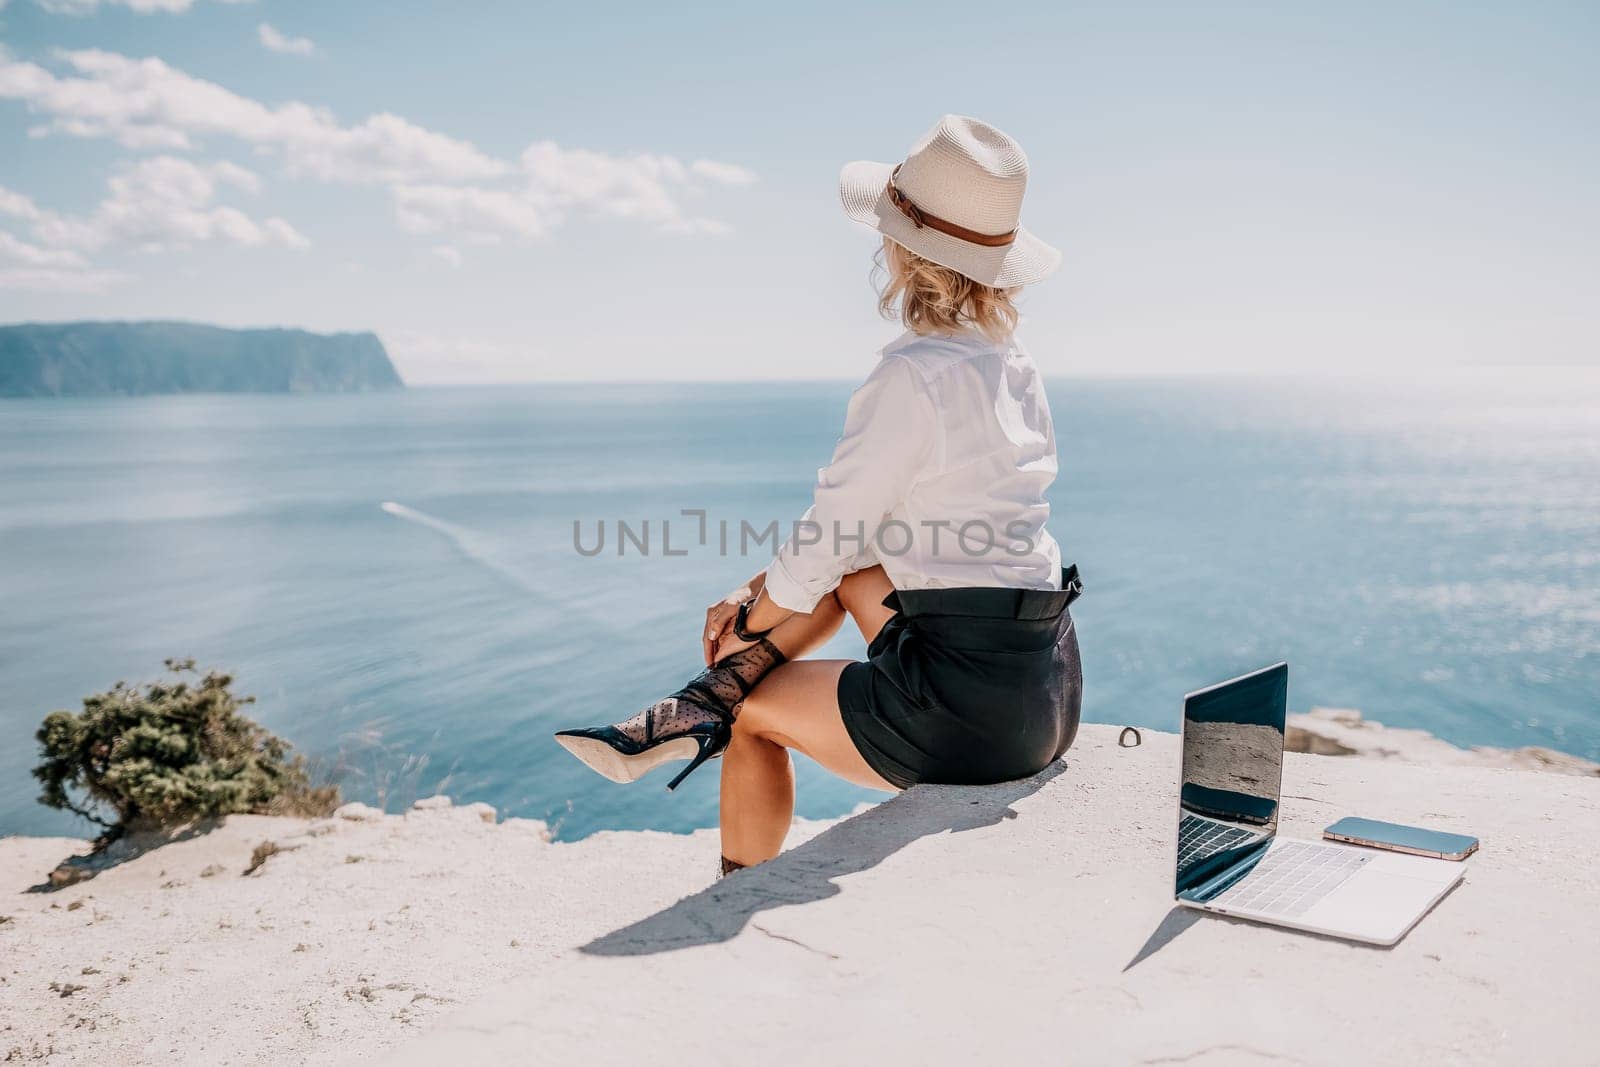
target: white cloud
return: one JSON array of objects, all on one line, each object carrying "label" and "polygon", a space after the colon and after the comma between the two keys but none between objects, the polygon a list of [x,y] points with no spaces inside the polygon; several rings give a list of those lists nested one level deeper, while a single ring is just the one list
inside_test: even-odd
[{"label": "white cloud", "polygon": [[683,220],[683,213],[672,192],[672,186],[682,184],[688,174],[682,164],[674,158],[644,154],[631,157],[616,157],[581,149],[564,149],[548,141],[533,144],[522,153],[521,164],[529,180],[528,195],[537,198],[546,197],[563,207],[585,208],[598,215],[637,220],[671,228]]},{"label": "white cloud", "polygon": [[526,238],[538,238],[545,235],[562,220],[553,205],[538,203],[516,191],[471,187],[432,185],[421,186],[401,185],[393,189],[396,216],[401,228],[412,234],[451,232],[467,234],[506,234]]},{"label": "white cloud", "polygon": [[224,161],[219,161],[202,168],[219,181],[232,185],[248,193],[255,194],[261,192],[262,184],[257,175],[246,168]]},{"label": "white cloud", "polygon": [[0,291],[11,290],[28,290],[44,292],[88,293],[101,291],[126,277],[118,272],[101,270],[64,270],[45,268],[9,268],[0,266]]},{"label": "white cloud", "polygon": [[[0,229],[0,290],[23,290],[82,293],[101,290],[121,278],[117,272],[94,269],[81,253],[70,248],[33,243]],[[24,196],[0,187],[0,213],[30,221],[38,221],[49,217]]]},{"label": "white cloud", "polygon": [[[169,13],[184,13],[194,6],[197,0],[35,0],[36,5],[50,13],[79,16],[91,14],[103,6],[120,6],[140,14]],[[249,0],[221,0],[221,2],[233,4],[249,2]]]},{"label": "white cloud", "polygon": [[18,60],[0,51],[0,97],[24,101],[31,111],[49,118],[48,130],[73,136],[111,138],[129,148],[189,149],[202,137],[228,137],[279,153],[289,171],[330,182],[375,183],[484,180],[505,174],[510,168],[467,142],[422,128],[392,114],[376,114],[353,126],[341,125],[330,111],[294,101],[273,108],[213,83],[193,77],[155,58],[135,59],[97,49],[62,52],[59,57],[79,76],[59,76],[37,64]]},{"label": "white cloud", "polygon": [[89,216],[73,217],[44,213],[34,221],[34,236],[48,245],[92,252],[115,246],[154,252],[216,241],[243,247],[276,246],[297,249],[308,247],[310,242],[283,219],[271,218],[258,222],[235,207],[215,204],[220,185],[230,185],[253,193],[260,183],[253,173],[229,163],[202,165],[170,155],[145,159],[108,180],[110,194]]},{"label": "white cloud", "polygon": [[258,220],[235,207],[215,203],[221,188],[232,187],[249,193],[259,189],[259,179],[246,169],[224,161],[204,166],[178,157],[160,156],[140,161],[108,180],[109,195],[89,215],[62,215],[39,208],[31,198],[0,186],[0,213],[29,224],[32,241],[0,229],[0,287],[79,291],[101,288],[122,276],[93,266],[87,256],[113,249],[156,252],[214,242],[248,248],[273,247],[304,249],[310,242],[284,219],[274,217]]},{"label": "white cloud", "polygon": [[391,113],[375,114],[354,127],[339,127],[326,113],[293,103],[289,109],[302,109],[317,119],[305,118],[282,141],[290,171],[331,182],[374,182],[391,183],[432,179],[450,183],[499,176],[508,170],[503,162],[492,159],[467,142],[429,131]]},{"label": "white cloud", "polygon": [[28,243],[5,231],[0,231],[0,263],[29,267],[78,269],[87,265],[82,256],[68,249],[49,249]]},{"label": "white cloud", "polygon": [[296,37],[286,36],[268,23],[263,22],[258,25],[258,36],[261,44],[270,51],[280,53],[307,56],[314,54],[316,50],[314,42],[304,36]]},{"label": "white cloud", "polygon": [[[731,230],[725,222],[698,214],[687,206],[714,186],[746,186],[758,180],[751,170],[735,164],[646,153],[615,155],[538,140],[513,162],[493,157],[469,142],[416,125],[395,114],[379,113],[353,124],[342,124],[330,110],[295,101],[272,106],[187,74],[155,58],[137,59],[101,50],[63,51],[55,57],[65,74],[16,58],[0,46],[0,98],[19,101],[44,120],[28,131],[31,136],[63,135],[110,139],[134,150],[192,151],[210,139],[238,141],[279,160],[289,175],[334,184],[388,185],[400,229],[418,235],[449,233],[453,244],[543,239],[572,217],[618,219],[672,234],[723,234]],[[151,248],[172,247],[209,240],[299,246],[305,241],[282,219],[256,223],[235,209],[211,205],[218,182],[253,191],[259,183],[255,176],[226,164],[184,164],[177,156],[165,155],[113,180],[113,196],[89,219],[63,221],[67,234],[111,233],[107,240]]]},{"label": "white cloud", "polygon": [[690,169],[692,173],[721,184],[739,186],[754,184],[758,181],[758,177],[754,171],[739,165],[701,159],[691,164]]},{"label": "white cloud", "polygon": [[41,213],[39,209],[30,197],[5,188],[0,186],[0,214],[8,215],[30,221],[38,218]]},{"label": "white cloud", "polygon": [[568,149],[544,140],[531,145],[521,156],[522,182],[509,188],[474,185],[398,185],[394,190],[396,214],[401,228],[416,234],[452,233],[471,240],[495,239],[503,235],[527,239],[540,239],[574,215],[635,221],[669,233],[725,234],[731,231],[725,222],[692,215],[683,206],[682,193],[700,188],[701,182],[745,184],[755,180],[753,173],[735,165],[701,161],[687,166],[673,156],[643,154],[616,156],[583,149]]},{"label": "white cloud", "polygon": [[448,245],[439,245],[431,249],[431,253],[453,269],[457,269],[463,264],[463,256],[459,249]]},{"label": "white cloud", "polygon": [[263,235],[263,243],[298,250],[309,248],[311,242],[284,219],[274,216],[266,219],[260,224]]}]

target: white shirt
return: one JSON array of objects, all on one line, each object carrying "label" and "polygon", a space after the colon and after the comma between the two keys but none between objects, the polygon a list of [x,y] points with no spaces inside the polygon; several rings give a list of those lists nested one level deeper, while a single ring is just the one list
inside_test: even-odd
[{"label": "white shirt", "polygon": [[1056,442],[1043,384],[1033,360],[1013,338],[998,344],[974,333],[928,336],[907,333],[881,351],[880,362],[849,400],[844,430],[829,465],[819,470],[813,502],[767,570],[765,588],[770,600],[784,608],[806,614],[850,572],[881,563],[894,587],[901,590],[969,586],[1059,589],[1061,553],[1044,527],[1050,510],[1044,494],[1057,472]]}]

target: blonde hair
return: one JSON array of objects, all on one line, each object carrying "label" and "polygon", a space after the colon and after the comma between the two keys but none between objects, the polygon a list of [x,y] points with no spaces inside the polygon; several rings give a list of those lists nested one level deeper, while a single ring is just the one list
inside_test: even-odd
[{"label": "blonde hair", "polygon": [[1015,330],[1019,314],[1012,299],[1019,289],[1000,289],[982,285],[952,269],[929,261],[886,237],[877,264],[888,276],[880,293],[879,310],[886,319],[899,318],[906,327],[915,333],[955,333],[974,328],[993,341],[1004,341]]}]

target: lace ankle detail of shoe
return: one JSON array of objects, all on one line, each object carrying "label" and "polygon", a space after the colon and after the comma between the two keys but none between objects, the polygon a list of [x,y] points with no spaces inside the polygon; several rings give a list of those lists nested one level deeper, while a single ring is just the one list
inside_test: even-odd
[{"label": "lace ankle detail of shoe", "polygon": [[747,865],[731,860],[725,856],[720,857],[721,863],[720,876],[724,877],[738,870],[745,869]]},{"label": "lace ankle detail of shoe", "polygon": [[643,744],[656,737],[682,733],[694,727],[713,722],[731,723],[745,697],[766,674],[787,660],[784,654],[765,637],[756,644],[728,656],[703,672],[677,692],[614,727],[636,743]]},{"label": "lace ankle detail of shoe", "polygon": [[661,700],[627,721],[614,724],[614,728],[636,743],[643,744],[656,737],[684,732],[694,727],[710,722],[724,721],[725,717],[714,710],[688,699],[674,695]]},{"label": "lace ankle detail of shoe", "polygon": [[768,638],[762,637],[756,644],[731,654],[718,662],[707,674],[715,672],[730,672],[743,687],[737,698],[729,708],[733,710],[767,673],[786,662],[786,657]]}]

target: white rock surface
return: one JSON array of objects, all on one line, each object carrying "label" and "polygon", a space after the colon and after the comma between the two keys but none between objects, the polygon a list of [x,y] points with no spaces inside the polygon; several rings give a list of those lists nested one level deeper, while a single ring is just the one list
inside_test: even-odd
[{"label": "white rock surface", "polygon": [[521,818],[508,818],[499,824],[503,831],[510,832],[528,833],[546,841],[551,840],[551,832],[548,825],[544,820]]},{"label": "white rock surface", "polygon": [[467,813],[483,822],[492,824],[496,821],[497,813],[495,808],[487,803],[476,802],[462,806],[459,810]]},{"label": "white rock surface", "polygon": [[356,1062],[417,1065],[446,1063],[1081,1064],[1595,1064],[1600,1038],[1596,831],[1600,829],[1600,780],[1465,766],[1432,767],[1294,754],[1286,761],[1284,834],[1310,838],[1342,814],[1359,814],[1478,834],[1484,841],[1463,882],[1394,949],[1380,949],[1172,908],[1178,745],[1175,736],[1146,731],[1140,748],[1118,749],[1112,728],[1088,727],[1063,763],[1030,782],[989,788],[919,788],[839,824],[769,864],[737,874],[632,924],[532,962],[528,972],[477,999],[401,1050],[363,1048]]},{"label": "white rock surface", "polygon": [[[417,1032],[421,1023],[528,970],[535,961],[657,910],[713,881],[719,856],[715,834],[602,833],[577,843],[551,843],[543,820],[484,821],[482,809],[469,805],[420,817],[308,820],[234,815],[212,831],[139,854],[85,882],[52,892],[30,892],[63,857],[88,850],[81,839],[0,837],[0,1061],[98,1065],[323,1064],[346,1058],[353,1049],[382,1050]],[[249,877],[241,877],[257,844],[270,839],[284,848]],[[794,837],[802,841],[826,824],[800,823]],[[83,986],[64,998],[50,984]]]},{"label": "white rock surface", "polygon": [[[1398,946],[1387,951],[1171,909],[1171,845],[1176,823],[1176,738],[1146,730],[1141,748],[1117,749],[1114,728],[1088,726],[1066,761],[1032,782],[979,789],[920,788],[834,826],[800,824],[780,859],[714,884],[715,834],[606,833],[555,845],[538,819],[486,823],[466,805],[451,816],[314,821],[234,816],[213,831],[137,855],[83,883],[52,892],[26,892],[81,840],[0,838],[0,999],[0,1058],[88,1064],[469,1063],[1035,1063],[1592,1064],[1599,1043],[1600,911],[1594,905],[1600,779],[1291,754],[1285,768],[1285,832],[1310,837],[1339,815],[1359,814],[1479,834],[1485,843],[1462,884]],[[239,876],[262,840],[284,847],[249,878]]]},{"label": "white rock surface", "polygon": [[359,822],[371,822],[380,821],[385,817],[382,811],[374,807],[358,802],[351,802],[338,807],[333,814],[336,818]]}]

